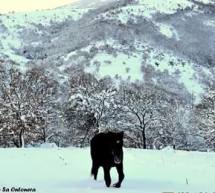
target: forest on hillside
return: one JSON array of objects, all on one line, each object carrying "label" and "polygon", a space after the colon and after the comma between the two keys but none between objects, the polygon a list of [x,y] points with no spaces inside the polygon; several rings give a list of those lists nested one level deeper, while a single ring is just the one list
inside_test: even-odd
[{"label": "forest on hillside", "polygon": [[0,72],[0,147],[19,147],[38,146],[43,143],[54,143],[61,147],[73,146],[82,147],[88,146],[91,138],[98,132],[115,131],[124,131],[125,135],[124,140],[125,147],[129,147],[149,149],[161,149],[167,146],[171,146],[176,149],[185,150],[215,151],[215,95],[214,88],[211,84],[211,91],[204,95],[200,102],[196,103],[192,95],[186,99],[150,83],[121,81],[116,84],[110,77],[106,77],[99,79],[89,73],[84,72],[80,67],[74,66],[69,69],[70,76],[67,82],[61,84],[50,74],[43,67],[35,67],[23,72],[17,69],[15,65],[1,61]]}]

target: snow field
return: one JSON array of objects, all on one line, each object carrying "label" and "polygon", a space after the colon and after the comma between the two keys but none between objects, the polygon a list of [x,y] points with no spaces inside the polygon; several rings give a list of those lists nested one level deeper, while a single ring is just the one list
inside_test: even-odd
[{"label": "snow field", "polygon": [[[110,188],[106,188],[104,182],[102,169],[99,170],[98,181],[94,181],[90,176],[91,160],[89,152],[89,148],[80,149],[76,148],[68,148],[64,149],[48,148],[44,149],[34,148],[27,149],[0,149],[0,156],[1,160],[0,169],[1,173],[0,177],[1,187],[13,187],[36,188],[37,193],[96,193],[107,192],[140,193],[144,192],[148,193],[175,192],[188,192],[192,193],[201,192],[205,192],[212,193],[215,189],[214,177],[215,167],[215,157],[214,153],[206,153],[166,150],[159,151],[132,149],[124,149],[124,164],[125,178],[120,189]],[[117,175],[114,167],[111,171],[112,177],[112,182],[117,181]]]},{"label": "snow field", "polygon": [[111,76],[109,77],[115,78],[117,77],[122,80],[129,80],[133,81],[138,80],[142,80],[141,63],[141,56],[139,55],[135,55],[130,57],[125,54],[121,53],[118,53],[116,57],[113,56],[105,53],[99,53],[92,61],[91,59],[91,64],[89,68],[86,69],[87,72],[92,72],[90,73],[96,74],[100,77]]}]

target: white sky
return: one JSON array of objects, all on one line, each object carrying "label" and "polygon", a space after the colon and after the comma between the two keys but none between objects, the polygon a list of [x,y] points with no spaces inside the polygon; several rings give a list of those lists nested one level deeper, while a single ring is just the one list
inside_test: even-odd
[{"label": "white sky", "polygon": [[64,4],[69,4],[77,0],[0,0],[0,13],[6,13],[12,11],[30,11],[38,9],[48,9],[55,8],[59,6],[66,5]]}]

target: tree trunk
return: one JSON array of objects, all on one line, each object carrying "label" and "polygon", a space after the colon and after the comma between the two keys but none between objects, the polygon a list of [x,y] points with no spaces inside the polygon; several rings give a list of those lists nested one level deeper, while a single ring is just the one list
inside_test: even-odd
[{"label": "tree trunk", "polygon": [[142,148],[145,149],[146,149],[146,137],[145,128],[142,128],[142,142],[143,140]]},{"label": "tree trunk", "polygon": [[25,147],[24,134],[24,129],[21,129],[19,136],[19,142],[20,146],[18,147],[23,148]]},{"label": "tree trunk", "polygon": [[46,142],[46,131],[43,127],[42,131],[42,135],[43,135],[42,139],[45,144]]}]

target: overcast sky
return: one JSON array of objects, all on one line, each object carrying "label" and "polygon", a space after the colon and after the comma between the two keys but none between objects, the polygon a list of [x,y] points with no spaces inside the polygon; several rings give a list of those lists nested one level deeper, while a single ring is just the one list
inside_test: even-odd
[{"label": "overcast sky", "polygon": [[68,4],[75,1],[76,0],[0,0],[0,13],[6,13],[10,11],[30,11],[38,9],[46,9],[53,8],[67,4]]}]

